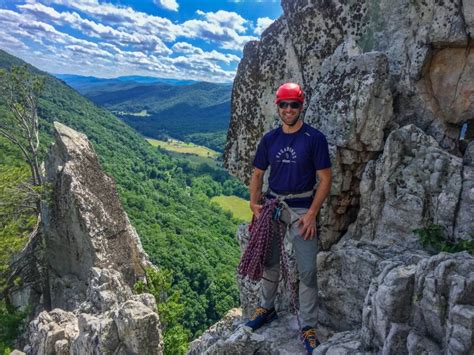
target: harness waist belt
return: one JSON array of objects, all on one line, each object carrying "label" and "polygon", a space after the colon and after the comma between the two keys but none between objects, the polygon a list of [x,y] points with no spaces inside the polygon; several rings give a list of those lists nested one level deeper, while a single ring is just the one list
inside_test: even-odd
[{"label": "harness waist belt", "polygon": [[278,194],[273,191],[270,189],[268,189],[267,193],[274,197],[275,197],[281,200],[292,199],[299,198],[303,198],[312,197],[314,192],[314,190],[311,190],[300,193],[292,194]]}]

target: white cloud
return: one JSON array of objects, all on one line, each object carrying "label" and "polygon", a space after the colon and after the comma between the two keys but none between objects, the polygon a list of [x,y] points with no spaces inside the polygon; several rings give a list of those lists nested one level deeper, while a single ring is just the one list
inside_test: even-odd
[{"label": "white cloud", "polygon": [[176,0],[154,0],[154,3],[159,6],[166,9],[173,11],[178,11],[179,5]]},{"label": "white cloud", "polygon": [[210,12],[206,13],[200,10],[197,10],[197,14],[205,17],[208,22],[222,26],[229,29],[235,30],[236,32],[243,33],[247,30],[244,25],[248,22],[238,14],[234,12],[230,12],[222,10],[215,12]]},{"label": "white cloud", "polygon": [[16,11],[3,9],[0,3],[0,47],[6,49],[44,70],[57,73],[71,73],[109,77],[124,75],[148,75],[165,77],[213,81],[219,82],[232,80],[236,71],[222,68],[234,65],[240,61],[239,56],[219,50],[206,51],[185,40],[194,39],[215,43],[223,49],[241,50],[246,41],[257,38],[245,34],[251,30],[251,23],[236,13],[226,11],[208,12],[198,11],[199,18],[181,23],[173,23],[168,19],[137,11],[128,6],[115,5],[97,0],[44,0],[40,2],[32,0],[25,0],[16,5]]},{"label": "white cloud", "polygon": [[137,11],[130,7],[115,5],[108,3],[99,3],[98,0],[49,0],[50,3],[66,5],[105,23],[109,26],[121,31],[131,33],[138,33],[143,35],[154,36],[165,42],[174,42],[178,37],[193,38],[201,38],[207,41],[220,44],[223,49],[241,50],[246,41],[258,39],[256,37],[243,35],[251,24],[237,13],[221,10],[214,12],[205,12],[198,10],[196,13],[204,18],[201,20],[190,20],[180,24],[173,23],[168,19],[157,16],[150,15],[143,12]]},{"label": "white cloud", "polygon": [[173,45],[171,49],[175,52],[177,53],[192,54],[201,54],[205,52],[200,48],[194,46],[186,42],[178,42]]},{"label": "white cloud", "polygon": [[257,25],[255,29],[254,28],[254,33],[257,35],[261,35],[265,29],[269,27],[275,20],[271,19],[267,17],[265,17],[257,19]]},{"label": "white cloud", "polygon": [[53,8],[45,6],[41,4],[27,4],[18,6],[21,11],[41,21],[53,22],[60,25],[67,25],[79,30],[84,34],[90,37],[98,38],[115,44],[121,46],[126,46],[133,45],[145,51],[153,51],[165,55],[169,55],[171,51],[158,36],[124,31],[118,30],[112,27],[83,18],[76,12],[58,12]]},{"label": "white cloud", "polygon": [[240,58],[234,55],[230,54],[226,54],[219,52],[215,50],[211,50],[213,51],[207,52],[195,53],[187,56],[183,56],[179,57],[183,60],[186,59],[191,62],[195,61],[200,62],[200,61],[213,62],[222,62],[228,64],[235,62],[239,62]]},{"label": "white cloud", "polygon": [[108,3],[100,3],[96,0],[75,1],[57,0],[50,0],[51,3],[64,4],[66,1],[70,7],[101,21],[106,23],[110,26],[117,26],[118,30],[158,36],[162,41],[174,41],[181,32],[180,26],[172,23],[170,20],[157,16],[150,15],[143,12],[135,11],[132,7],[115,5]]},{"label": "white cloud", "polygon": [[84,54],[85,54],[92,57],[93,58],[101,57],[113,59],[113,55],[110,53],[104,50],[102,50],[98,48],[93,48],[84,46],[76,45],[66,45],[64,48],[71,51],[75,53]]},{"label": "white cloud", "polygon": [[2,33],[0,30],[0,36],[2,39],[1,44],[2,48],[6,49],[15,50],[27,50],[28,48],[23,42],[7,33]]},{"label": "white cloud", "polygon": [[203,16],[206,20],[188,20],[182,24],[183,32],[183,36],[190,38],[199,38],[211,42],[220,44],[220,47],[224,49],[241,50],[246,42],[257,39],[256,37],[250,36],[246,36],[239,34],[246,31],[245,24],[248,22],[239,15],[235,13],[221,10],[215,13],[212,12],[206,13],[198,9],[197,14]]}]

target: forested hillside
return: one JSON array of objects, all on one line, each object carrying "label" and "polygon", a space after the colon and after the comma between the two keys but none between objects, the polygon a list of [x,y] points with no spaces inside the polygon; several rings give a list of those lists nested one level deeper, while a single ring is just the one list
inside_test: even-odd
[{"label": "forested hillside", "polygon": [[230,116],[230,103],[231,85],[200,82],[187,85],[179,85],[161,82],[136,82],[132,76],[129,80],[125,78],[119,79],[102,80],[85,79],[81,81],[78,77],[71,78],[67,76],[61,76],[67,83],[76,88],[84,95],[99,105],[107,108],[131,126],[146,136],[160,139],[167,136],[207,146],[218,151],[223,151],[226,131],[228,127]]},{"label": "forested hillside", "polygon": [[[210,203],[209,198],[214,193],[205,190],[212,181],[212,170],[207,176],[202,166],[193,166],[176,160],[154,148],[137,133],[109,112],[98,107],[58,80],[31,67],[35,74],[46,75],[45,87],[40,102],[39,112],[41,119],[41,138],[44,153],[46,146],[51,140],[52,122],[56,120],[86,134],[93,144],[105,171],[115,178],[124,207],[140,236],[145,249],[155,264],[171,272],[174,299],[179,311],[167,318],[174,319],[165,333],[165,342],[189,340],[222,316],[225,311],[238,304],[238,293],[234,278],[239,252],[234,236],[238,222],[215,205]],[[11,169],[5,169],[6,164],[12,165],[16,151],[3,142],[0,160],[0,181],[5,181],[5,174],[11,174]],[[26,63],[0,50],[0,68],[9,68],[12,64],[21,65]],[[5,115],[6,111],[2,109],[0,114]],[[2,229],[5,223],[2,218]]]},{"label": "forested hillside", "polygon": [[184,80],[161,78],[150,77],[140,76],[123,76],[115,78],[101,78],[90,76],[85,76],[70,74],[56,74],[55,76],[60,79],[64,81],[69,85],[75,89],[82,93],[82,90],[87,90],[95,86],[102,86],[113,83],[122,83],[126,82],[141,83],[166,83],[172,85],[187,85],[191,84],[196,83],[196,81],[190,80]]}]

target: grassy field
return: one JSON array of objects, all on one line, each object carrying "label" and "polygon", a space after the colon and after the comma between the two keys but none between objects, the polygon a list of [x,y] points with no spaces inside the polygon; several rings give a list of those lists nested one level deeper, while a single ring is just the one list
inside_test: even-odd
[{"label": "grassy field", "polygon": [[129,116],[142,117],[147,117],[152,116],[146,111],[148,110],[142,110],[142,111],[135,113],[131,112],[117,111],[110,111],[113,113],[120,116],[128,115]]},{"label": "grassy field", "polygon": [[252,216],[251,211],[249,207],[249,202],[239,197],[235,196],[224,196],[216,196],[211,199],[211,201],[216,203],[223,209],[231,212],[235,218],[246,222],[251,220]]},{"label": "grassy field", "polygon": [[184,159],[190,162],[192,166],[193,165],[196,166],[202,164],[206,164],[212,167],[213,168],[218,168],[223,169],[223,165],[222,162],[212,158],[200,156],[194,154],[178,153],[180,152],[171,151],[167,151],[168,154],[178,159]]},{"label": "grassy field", "polygon": [[219,155],[219,153],[206,147],[200,146],[192,143],[188,143],[173,139],[167,141],[163,141],[149,138],[145,139],[154,146],[158,146],[166,150],[180,153],[189,154],[194,154],[203,157],[216,159]]}]

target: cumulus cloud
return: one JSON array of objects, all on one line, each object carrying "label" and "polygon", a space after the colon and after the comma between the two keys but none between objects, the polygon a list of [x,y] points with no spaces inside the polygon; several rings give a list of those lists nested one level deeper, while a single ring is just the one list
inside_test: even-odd
[{"label": "cumulus cloud", "polygon": [[178,11],[179,5],[176,0],[154,0],[154,3],[159,6],[166,9],[173,11]]},{"label": "cumulus cloud", "polygon": [[210,42],[217,43],[224,49],[241,50],[246,42],[257,39],[257,37],[241,35],[240,33],[246,32],[245,24],[248,22],[239,15],[235,13],[222,10],[215,12],[210,12],[206,13],[198,9],[197,14],[202,16],[205,20],[189,20],[183,23],[182,25],[184,36],[191,38],[198,38],[206,40]]},{"label": "cumulus cloud", "polygon": [[235,12],[229,12],[224,10],[220,10],[216,12],[210,12],[206,13],[198,9],[196,13],[204,17],[210,23],[216,24],[224,27],[230,29],[234,30],[241,33],[247,31],[244,25],[248,22]]},{"label": "cumulus cloud", "polygon": [[269,27],[275,20],[271,19],[267,17],[265,17],[257,19],[257,25],[255,29],[254,28],[254,33],[257,35],[261,35],[265,29]]},{"label": "cumulus cloud", "polygon": [[186,42],[178,42],[173,45],[171,49],[175,52],[177,53],[192,54],[201,54],[205,52],[201,49],[202,48],[196,47]]},{"label": "cumulus cloud", "polygon": [[215,50],[209,51],[204,51],[200,48],[194,46],[186,42],[179,42],[172,46],[172,50],[176,53],[180,53],[185,55],[174,58],[179,58],[180,61],[184,60],[188,60],[190,62],[210,61],[215,62],[222,62],[228,64],[234,62],[238,62],[241,60],[238,56],[231,54],[222,53]]},{"label": "cumulus cloud", "polygon": [[41,21],[53,22],[59,25],[67,25],[79,30],[84,34],[90,37],[98,38],[115,44],[121,46],[125,46],[134,45],[145,51],[153,51],[165,55],[169,55],[171,51],[158,36],[154,35],[139,33],[134,32],[130,33],[126,31],[118,30],[110,26],[106,25],[87,19],[82,18],[77,12],[58,12],[53,8],[37,3],[17,6],[24,14],[28,14]]},{"label": "cumulus cloud", "polygon": [[[138,11],[129,6],[117,5],[97,0],[17,0],[17,4],[13,10],[2,9],[0,5],[0,47],[6,49],[35,65],[52,72],[72,73],[110,77],[121,75],[149,75],[200,80],[231,81],[235,75],[235,70],[223,69],[234,66],[241,60],[237,54],[225,53],[227,50],[240,51],[246,41],[258,39],[252,35],[247,35],[252,29],[252,24],[237,13],[228,11],[206,12],[200,11],[196,13],[197,18],[180,23],[173,23],[168,19]],[[198,41],[203,40],[217,45],[220,49],[207,51],[196,46],[196,42],[188,43],[186,39]],[[177,1],[154,1],[161,6],[179,9]]]},{"label": "cumulus cloud", "polygon": [[180,26],[173,23],[168,19],[138,11],[128,6],[121,6],[108,3],[99,3],[98,0],[81,0],[77,1],[57,0],[50,0],[51,3],[65,5],[64,3],[68,3],[68,6],[96,19],[106,23],[110,26],[116,26],[117,29],[124,31],[149,34],[154,35],[160,38],[164,41],[174,41],[181,32]]},{"label": "cumulus cloud", "polygon": [[203,18],[199,20],[190,20],[180,24],[173,23],[168,19],[138,11],[128,6],[121,6],[108,3],[99,3],[98,0],[49,0],[50,3],[66,5],[118,29],[118,30],[156,36],[165,42],[174,42],[178,37],[195,38],[201,38],[210,42],[221,44],[222,49],[242,50],[243,46],[247,41],[257,39],[256,37],[243,35],[251,24],[237,13],[221,10],[214,12],[204,12],[198,9],[197,14]]}]

